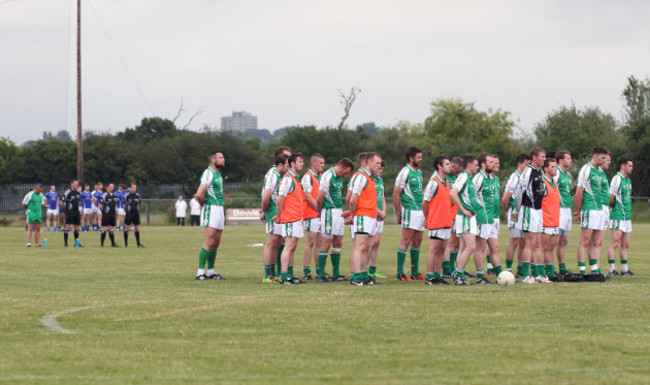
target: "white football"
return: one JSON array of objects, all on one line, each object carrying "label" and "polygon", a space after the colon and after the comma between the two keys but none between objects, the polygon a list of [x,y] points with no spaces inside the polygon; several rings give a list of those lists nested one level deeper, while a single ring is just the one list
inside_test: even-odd
[{"label": "white football", "polygon": [[513,273],[509,271],[505,270],[504,269],[497,277],[497,283],[502,286],[511,286],[515,284],[515,277]]}]

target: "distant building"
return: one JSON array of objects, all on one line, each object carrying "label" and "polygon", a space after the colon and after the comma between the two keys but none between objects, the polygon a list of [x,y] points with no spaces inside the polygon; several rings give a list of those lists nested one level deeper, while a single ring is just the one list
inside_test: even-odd
[{"label": "distant building", "polygon": [[242,132],[248,129],[258,129],[257,121],[257,117],[245,111],[233,111],[232,116],[222,117],[221,120],[221,129],[225,131],[238,131]]}]

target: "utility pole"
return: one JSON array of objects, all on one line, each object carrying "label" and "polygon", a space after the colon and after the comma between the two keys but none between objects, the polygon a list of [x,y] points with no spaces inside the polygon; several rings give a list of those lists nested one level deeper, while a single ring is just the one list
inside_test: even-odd
[{"label": "utility pole", "polygon": [[77,178],[80,183],[83,183],[83,146],[82,123],[82,95],[81,56],[81,0],[77,0],[77,165],[78,169],[77,174]]}]

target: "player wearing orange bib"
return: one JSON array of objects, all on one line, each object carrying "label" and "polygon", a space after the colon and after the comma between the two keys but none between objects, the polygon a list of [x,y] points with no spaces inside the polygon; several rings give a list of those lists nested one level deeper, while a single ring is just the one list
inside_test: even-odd
[{"label": "player wearing orange bib", "polygon": [[303,176],[301,182],[305,199],[303,214],[303,228],[307,235],[303,253],[303,271],[304,275],[303,279],[312,280],[311,269],[311,259],[313,255],[317,273],[318,271],[318,247],[320,244],[320,212],[314,208],[317,204],[320,176],[324,168],[324,156],[315,152],[310,158],[311,167]]},{"label": "player wearing orange bib", "polygon": [[450,196],[450,184],[446,177],[450,170],[451,164],[448,158],[443,156],[438,156],[434,161],[434,166],[436,170],[430,179],[424,191],[422,206],[423,212],[426,219],[426,226],[429,231],[430,244],[427,257],[427,270],[425,284],[429,285],[442,284],[450,284],[443,279],[441,273],[443,260],[448,243],[452,233],[452,228],[456,213],[453,207]]},{"label": "player wearing orange bib", "polygon": [[544,266],[537,266],[537,274],[536,279],[546,283],[555,279],[555,267],[553,261],[553,250],[559,241],[560,231],[560,192],[557,184],[554,179],[557,171],[557,164],[552,153],[546,160],[543,166],[544,173],[543,178],[546,188],[547,193],[542,200],[543,224],[543,229],[541,238],[545,267],[545,274],[544,271]]}]

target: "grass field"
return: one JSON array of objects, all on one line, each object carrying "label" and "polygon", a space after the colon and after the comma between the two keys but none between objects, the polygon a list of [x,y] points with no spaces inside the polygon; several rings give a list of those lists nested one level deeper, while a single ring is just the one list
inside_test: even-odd
[{"label": "grass field", "polygon": [[[145,249],[100,249],[98,233],[82,233],[83,249],[63,248],[62,234],[48,233],[49,248],[25,248],[24,228],[0,228],[0,342],[0,383],[116,384],[135,383],[175,384],[186,383],[414,383],[456,383],[635,384],[650,383],[650,238],[650,224],[641,224],[634,227],[630,265],[636,277],[617,277],[606,283],[569,283],[511,287],[487,286],[426,286],[421,282],[400,283],[389,279],[374,287],[357,287],[344,283],[287,286],[262,284],[261,248],[247,245],[264,242],[263,227],[227,227],[217,259],[217,271],[229,279],[225,281],[194,281],[202,232],[199,228],[144,227],[141,234]],[[380,253],[379,271],[393,277],[400,228],[387,225]],[[573,232],[569,248],[569,269],[577,270],[575,255],[578,230]],[[344,274],[348,275],[349,236],[344,241]],[[502,229],[501,246],[505,250],[507,233]],[[301,271],[301,256],[296,258],[296,271]],[[122,245],[122,233],[115,234]],[[426,270],[423,256],[420,270]]]}]

